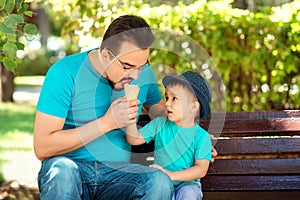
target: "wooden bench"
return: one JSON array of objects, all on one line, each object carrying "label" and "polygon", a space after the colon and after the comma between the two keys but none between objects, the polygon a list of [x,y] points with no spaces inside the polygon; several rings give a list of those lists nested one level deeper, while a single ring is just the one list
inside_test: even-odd
[{"label": "wooden bench", "polygon": [[[203,120],[199,124],[216,137],[217,140],[213,141],[218,152],[218,156],[211,165],[207,174],[201,181],[204,193],[204,200],[216,199],[220,200],[227,199],[281,199],[300,199],[300,111],[253,112],[238,112],[226,113],[226,118],[218,120],[215,116],[222,116],[222,113],[213,113],[211,119]],[[147,165],[153,163],[153,142],[147,145],[133,146],[132,151],[132,162]],[[142,115],[138,124],[142,126],[149,122],[149,117],[145,115]],[[218,127],[222,125],[221,132],[214,132],[214,127]]]}]

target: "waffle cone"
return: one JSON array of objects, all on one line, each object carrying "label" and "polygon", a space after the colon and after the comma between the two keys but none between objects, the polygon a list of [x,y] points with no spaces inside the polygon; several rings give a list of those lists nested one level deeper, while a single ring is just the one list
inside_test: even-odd
[{"label": "waffle cone", "polygon": [[138,94],[140,89],[138,85],[135,85],[125,84],[124,91],[125,89],[125,96],[127,100],[128,101],[137,99]]}]

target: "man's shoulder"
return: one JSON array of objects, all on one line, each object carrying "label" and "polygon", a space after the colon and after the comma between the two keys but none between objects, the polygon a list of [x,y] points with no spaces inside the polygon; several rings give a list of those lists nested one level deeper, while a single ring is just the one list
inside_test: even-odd
[{"label": "man's shoulder", "polygon": [[88,54],[88,52],[78,52],[80,53],[76,53],[69,55],[68,55],[64,57],[55,63],[57,65],[65,64],[68,63],[72,63],[79,64],[84,60],[87,58]]},{"label": "man's shoulder", "polygon": [[51,66],[48,72],[46,73],[61,73],[61,72],[65,74],[76,74],[80,67],[84,62],[84,61],[87,57],[87,52],[79,52],[81,53],[77,53],[70,55],[66,56],[59,60]]}]

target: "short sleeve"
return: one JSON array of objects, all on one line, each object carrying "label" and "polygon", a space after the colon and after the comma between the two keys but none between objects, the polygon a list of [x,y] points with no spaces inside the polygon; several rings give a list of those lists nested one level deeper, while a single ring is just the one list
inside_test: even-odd
[{"label": "short sleeve", "polygon": [[198,137],[197,140],[195,152],[195,160],[200,159],[206,159],[210,161],[212,161],[212,152],[211,154],[212,148],[212,144],[210,136],[206,131],[203,131],[201,137]]},{"label": "short sleeve", "polygon": [[45,80],[42,87],[38,103],[37,104],[37,110],[44,113],[56,116],[62,118],[66,118],[71,105],[72,99],[73,81],[70,74],[66,73],[59,68],[54,65],[52,69],[52,66],[47,73]]},{"label": "short sleeve", "polygon": [[166,118],[162,117],[156,117],[156,118],[152,120],[142,128],[140,129],[139,130],[141,134],[144,138],[146,142],[147,143],[148,143],[153,140],[155,140],[156,135],[160,132],[165,124],[166,120]]}]

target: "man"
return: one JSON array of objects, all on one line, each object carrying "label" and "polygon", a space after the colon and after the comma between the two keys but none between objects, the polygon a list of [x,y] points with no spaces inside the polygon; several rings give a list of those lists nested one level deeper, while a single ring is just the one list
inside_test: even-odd
[{"label": "man", "polygon": [[[130,154],[130,146],[126,141],[125,133],[120,129],[135,121],[144,104],[149,106],[162,103],[162,98],[157,86],[153,72],[148,64],[149,48],[155,38],[148,24],[141,17],[125,15],[114,20],[108,28],[104,36],[100,49],[72,55],[64,58],[53,65],[47,73],[37,106],[34,131],[34,147],[36,155],[42,162],[38,180],[41,195],[41,199],[116,199],[171,199],[173,192],[172,183],[168,176],[161,171],[138,165],[129,164]],[[130,82],[140,85],[139,100],[124,101],[123,89],[125,84]]]}]

